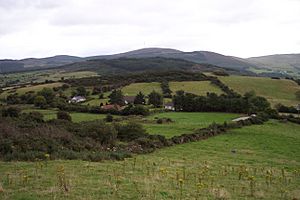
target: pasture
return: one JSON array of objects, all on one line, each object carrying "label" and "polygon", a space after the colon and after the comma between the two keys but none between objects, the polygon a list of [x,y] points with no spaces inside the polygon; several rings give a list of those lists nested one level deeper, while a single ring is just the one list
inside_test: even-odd
[{"label": "pasture", "polygon": [[[163,135],[167,137],[171,137],[182,134],[186,133],[190,133],[199,128],[204,128],[208,126],[214,122],[217,123],[222,123],[230,121],[240,116],[239,114],[223,113],[208,113],[202,112],[204,113],[172,112],[168,112],[164,113],[160,113],[152,115],[147,117],[148,121],[143,121],[143,125],[149,134],[156,134]],[[156,123],[157,119],[161,119],[163,118],[170,118],[173,122],[165,122],[161,124]]]},{"label": "pasture", "polygon": [[256,92],[257,95],[262,96],[268,99],[272,105],[279,103],[286,105],[291,106],[297,105],[300,101],[296,99],[295,93],[300,90],[300,86],[299,86],[294,82],[290,80],[282,79],[278,80],[269,78],[261,77],[234,76],[233,76],[226,77],[218,77],[219,79],[231,88],[241,94],[252,90]]},{"label": "pasture", "polygon": [[79,78],[90,77],[97,76],[99,75],[95,72],[89,71],[78,71],[72,72],[58,71],[53,72],[55,73],[50,73],[43,76],[44,78],[41,77],[41,81],[46,80],[46,79],[49,80],[57,81],[62,79]]},{"label": "pasture", "polygon": [[[168,138],[186,133],[190,133],[197,129],[206,127],[213,123],[213,122],[221,124],[225,122],[229,122],[233,119],[237,118],[241,116],[240,114],[226,113],[203,113],[173,112],[167,112],[161,113],[153,114],[147,117],[141,117],[129,116],[123,117],[114,116],[121,119],[117,120],[123,123],[130,121],[134,121],[138,123],[141,123],[146,130],[150,134],[156,134],[163,135]],[[73,122],[78,122],[98,120],[104,119],[106,116],[106,114],[78,113],[80,112],[70,112],[71,117]],[[49,121],[47,120],[56,119],[57,110],[53,109],[34,109],[30,108],[23,111],[28,113],[29,112],[36,111],[42,113],[44,116],[44,120]],[[164,119],[168,118],[172,120],[172,122],[165,122],[159,125],[157,122],[158,119]]]},{"label": "pasture", "polygon": [[161,93],[162,93],[161,86],[160,88],[160,83],[156,82],[151,82],[153,83],[134,83],[129,85],[122,88],[122,91],[125,96],[135,96],[141,91],[142,93],[146,95],[150,94],[153,90],[158,92]]},{"label": "pasture", "polygon": [[62,78],[64,79],[77,78],[90,77],[99,75],[95,72],[89,71],[82,71],[68,72],[61,70],[46,70],[44,71],[23,72],[18,73],[4,74],[0,74],[0,86],[3,86],[8,83],[14,83],[21,84],[34,82],[39,83],[45,82],[46,80],[57,81],[61,80]]},{"label": "pasture", "polygon": [[182,90],[189,93],[193,93],[193,94],[205,96],[207,93],[208,92],[212,93],[213,92],[217,94],[221,94],[223,93],[221,89],[218,87],[210,83],[212,82],[208,81],[183,81],[181,82],[169,82],[169,84],[171,91],[172,91],[174,95],[176,91]]},{"label": "pasture", "polygon": [[[100,120],[105,118],[107,116],[104,114],[98,114],[86,113],[72,112],[70,113],[73,122],[80,122],[87,121]],[[47,120],[56,119],[56,116],[57,110],[53,110],[47,109],[49,110],[43,109],[27,109],[29,110],[24,110],[24,112],[32,112],[34,111],[42,113],[44,116],[44,120],[49,121]]]},{"label": "pasture", "polygon": [[58,87],[62,86],[63,83],[57,82],[55,83],[44,84],[36,85],[30,85],[26,87],[19,88],[15,90],[8,90],[4,92],[1,95],[0,93],[0,98],[6,98],[11,92],[14,93],[23,94],[27,92],[32,91],[37,92],[43,89],[44,88],[51,88]]},{"label": "pasture", "polygon": [[147,155],[138,155],[123,161],[114,162],[110,161],[97,162],[73,161],[64,161],[10,162],[0,162],[0,198],[5,199],[116,199],[271,199],[300,199],[300,186],[300,144],[299,125],[271,121],[263,125],[256,125],[233,130],[228,133],[197,142],[179,145],[159,150]]}]

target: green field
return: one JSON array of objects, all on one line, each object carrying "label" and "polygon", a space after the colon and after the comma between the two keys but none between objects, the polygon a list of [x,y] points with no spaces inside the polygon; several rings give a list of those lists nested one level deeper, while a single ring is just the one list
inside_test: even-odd
[{"label": "green field", "polygon": [[[222,91],[218,87],[213,85],[208,81],[184,81],[182,82],[169,82],[170,89],[174,92],[172,93],[175,94],[175,92],[179,90],[183,90],[187,92],[192,93],[199,95],[206,95],[207,92],[214,92],[221,95]],[[137,83],[131,84],[122,88],[122,91],[125,96],[134,96],[140,91],[147,95],[148,94],[152,92],[153,90],[157,91],[161,93],[162,92],[161,90],[160,83],[156,82],[152,82],[154,83]]]},{"label": "green field", "polygon": [[75,78],[79,78],[95,76],[99,75],[95,72],[89,71],[66,72],[62,70],[46,70],[44,71],[24,72],[20,73],[4,74],[0,74],[0,86],[4,86],[5,84],[10,82],[17,81],[18,84],[31,83],[32,81],[35,82],[39,83],[44,82],[47,80],[56,81],[63,79],[62,78],[66,79]]},{"label": "green field", "polygon": [[[103,119],[107,116],[105,114],[101,114],[83,113],[71,112],[70,114],[72,118],[73,123],[74,122],[91,121],[96,120]],[[56,119],[56,115],[57,111],[55,110],[51,110],[33,109],[29,109],[24,111],[25,112],[29,112],[36,111],[42,113],[44,116],[44,120],[48,121],[46,120]]]},{"label": "green field", "polygon": [[[190,133],[197,129],[202,128],[209,126],[213,122],[219,123],[223,123],[226,121],[230,121],[240,116],[239,114],[223,113],[198,113],[178,112],[170,112],[166,113],[162,113],[151,115],[147,119],[151,121],[145,122],[143,124],[147,131],[151,134],[158,134],[163,135],[167,137],[171,137],[176,135],[180,135],[186,133]],[[156,121],[157,118],[169,118],[173,120],[173,122],[160,124],[157,124]]]},{"label": "green field", "polygon": [[227,77],[219,77],[219,79],[231,88],[236,91],[242,94],[246,92],[251,90],[255,91],[257,95],[264,96],[270,101],[272,105],[279,103],[290,106],[300,103],[296,98],[295,92],[300,90],[300,88],[294,81],[288,80],[283,79],[279,80],[269,78],[259,77],[234,76],[229,76]]},{"label": "green field", "polygon": [[[138,117],[128,116],[124,118],[124,122],[131,121],[135,121],[142,124],[148,133],[153,134],[158,134],[163,135],[169,138],[176,135],[180,135],[186,133],[190,133],[197,129],[202,128],[209,126],[212,122],[220,123],[227,122],[240,116],[239,114],[223,113],[197,113],[175,112],[165,113],[153,114],[146,118],[142,118]],[[83,113],[71,112],[70,114],[73,122],[93,121],[94,120],[104,119],[106,116],[106,114],[99,114]],[[43,109],[28,109],[23,112],[29,112],[36,111],[42,113],[44,116],[44,120],[56,119],[57,110]],[[174,122],[159,124],[156,122],[158,118],[170,118]]]},{"label": "green field", "polygon": [[175,146],[156,151],[152,154],[136,156],[133,158],[118,162],[108,161],[94,163],[82,161],[64,161],[60,160],[44,162],[0,162],[0,199],[123,199],[260,199],[300,199],[300,144],[299,125],[272,121],[262,125],[258,125],[236,129],[225,134],[202,141]]},{"label": "green field", "polygon": [[109,99],[99,99],[95,98],[95,99],[90,100],[83,103],[82,102],[83,105],[96,106],[100,106],[101,103],[105,104],[109,102]]},{"label": "green field", "polygon": [[176,91],[183,90],[186,92],[191,93],[198,95],[204,95],[204,97],[207,93],[208,92],[213,92],[217,94],[222,94],[222,90],[218,87],[214,85],[211,84],[210,81],[184,81],[182,82],[169,82],[169,84],[171,91],[172,91],[174,95]]},{"label": "green field", "polygon": [[[82,71],[72,72],[56,71],[58,72],[50,73],[44,76],[44,79],[56,81],[61,80],[61,78],[67,79],[74,78],[79,78],[90,77],[97,76],[99,75],[95,72],[89,71]],[[43,81],[43,79],[40,80]]]},{"label": "green field", "polygon": [[151,93],[154,90],[158,92],[162,93],[160,85],[161,84],[157,82],[153,82],[151,83],[134,83],[129,85],[122,88],[122,91],[125,96],[135,96],[141,91],[143,94],[147,95]]},{"label": "green field", "polygon": [[[90,100],[88,99],[87,101],[82,103],[83,105],[96,106],[100,106],[101,103],[105,104],[109,102],[109,98],[108,97],[110,94],[110,92],[106,92],[105,94],[104,92],[104,97],[103,99],[99,99],[99,95],[91,95],[88,97],[92,99]],[[90,93],[92,92],[92,88],[88,90],[90,91]]]},{"label": "green field", "polygon": [[[44,88],[51,88],[58,87],[62,85],[62,83],[58,82],[57,83],[53,83],[45,84],[36,85],[32,86],[24,87],[17,89],[13,93],[15,92],[19,94],[23,94],[27,92],[32,91],[37,92],[43,89]],[[7,94],[8,96],[11,90],[7,90],[9,91],[6,91],[1,94],[0,93],[0,98],[6,98]]]}]

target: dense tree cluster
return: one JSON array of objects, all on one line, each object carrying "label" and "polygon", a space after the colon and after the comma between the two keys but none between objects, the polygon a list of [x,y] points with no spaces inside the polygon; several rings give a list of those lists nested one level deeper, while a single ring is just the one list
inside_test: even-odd
[{"label": "dense tree cluster", "polygon": [[124,115],[139,115],[146,116],[150,114],[150,112],[148,108],[144,106],[140,105],[130,105],[126,107],[122,110],[121,114],[122,113]]},{"label": "dense tree cluster", "polygon": [[[63,81],[75,87],[82,86],[98,86],[109,87],[110,90],[122,87],[131,83],[148,82],[153,82],[176,81],[196,81],[211,80],[207,76],[201,73],[194,72],[180,71],[174,71],[147,72],[128,74],[122,74],[120,73],[112,75],[106,75],[99,77],[93,77],[74,79],[68,79]],[[103,87],[102,89],[104,93],[105,92]]]},{"label": "dense tree cluster", "polygon": [[113,90],[109,96],[109,103],[112,104],[116,104],[121,106],[125,105],[124,96],[121,90]]},{"label": "dense tree cluster", "polygon": [[250,113],[248,114],[255,113],[265,111],[271,109],[270,104],[265,98],[257,96],[253,93],[247,93],[243,96],[239,97],[233,97],[226,95],[218,95],[214,93],[208,93],[207,96],[199,96],[181,91],[177,91],[173,98],[174,106],[175,106],[175,110],[179,111],[196,112],[222,112],[245,113]]},{"label": "dense tree cluster", "polygon": [[81,96],[85,97],[89,95],[89,93],[86,89],[85,87],[81,86],[79,87],[75,88],[77,89],[72,93],[72,96]]}]

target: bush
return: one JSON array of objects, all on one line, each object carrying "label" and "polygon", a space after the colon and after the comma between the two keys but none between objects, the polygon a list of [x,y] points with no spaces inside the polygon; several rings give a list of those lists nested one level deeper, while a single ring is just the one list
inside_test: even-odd
[{"label": "bush", "polygon": [[158,119],[156,122],[158,123],[156,124],[162,124],[163,122],[163,120],[162,119]]},{"label": "bush", "polygon": [[7,108],[2,110],[2,116],[5,117],[15,117],[15,118],[19,117],[19,116],[21,112],[21,110],[19,108],[15,107],[9,107]]},{"label": "bush", "polygon": [[34,112],[36,111],[32,112],[31,112],[25,115],[25,120],[30,121],[38,122],[39,123],[44,122],[44,118],[43,120],[44,117],[42,113],[38,112]]},{"label": "bush", "polygon": [[117,138],[118,138],[122,141],[131,141],[139,138],[144,137],[148,135],[146,132],[146,131],[141,124],[138,124],[134,122],[129,122],[129,123],[122,125],[116,126],[118,134]]},{"label": "bush", "polygon": [[34,99],[34,104],[36,107],[45,108],[45,107],[47,104],[47,102],[44,96],[38,95],[40,96],[36,96]]},{"label": "bush", "polygon": [[67,112],[63,111],[58,111],[57,114],[57,119],[63,120],[72,121],[71,115]]},{"label": "bush", "polygon": [[122,115],[139,115],[148,116],[150,113],[149,109],[144,106],[140,105],[130,105],[128,106],[124,109],[122,111]]},{"label": "bush", "polygon": [[107,122],[112,122],[113,120],[113,116],[111,114],[107,114],[105,120]]}]

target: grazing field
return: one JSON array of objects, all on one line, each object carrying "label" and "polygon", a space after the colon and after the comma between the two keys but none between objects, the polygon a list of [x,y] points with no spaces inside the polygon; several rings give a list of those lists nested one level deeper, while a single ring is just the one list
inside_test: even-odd
[{"label": "grazing field", "polygon": [[[73,123],[74,122],[91,121],[96,120],[103,119],[107,116],[104,114],[97,114],[87,113],[71,112],[70,114],[72,118]],[[49,121],[47,120],[56,119],[56,115],[57,111],[55,110],[51,110],[33,109],[29,109],[24,111],[25,112],[29,112],[36,111],[42,113],[44,116],[44,120]]]},{"label": "grazing field", "polygon": [[[239,114],[223,113],[199,113],[177,112],[170,112],[166,113],[161,113],[152,115],[147,118],[151,122],[144,122],[143,124],[147,131],[151,134],[158,134],[163,135],[167,137],[171,137],[176,135],[180,135],[186,133],[190,133],[197,129],[202,128],[209,126],[212,122],[220,123],[224,123],[225,121],[229,121],[240,116]],[[160,124],[156,123],[156,119],[160,119],[162,118],[170,118],[173,122],[166,123]]]},{"label": "grazing field", "polygon": [[[44,76],[44,79],[56,81],[61,80],[62,78],[66,79],[75,78],[79,78],[90,77],[97,76],[99,75],[95,72],[89,71],[83,71],[71,72],[57,71],[57,72],[46,74],[48,75]],[[43,79],[40,80],[43,81]]]},{"label": "grazing field", "polygon": [[255,91],[257,95],[264,96],[274,105],[278,103],[281,103],[288,106],[297,105],[299,102],[299,100],[297,101],[295,93],[300,90],[300,86],[299,86],[294,82],[290,80],[281,79],[281,80],[274,79],[261,77],[257,77],[235,76],[230,76],[228,77],[220,77],[218,78],[231,88],[236,91],[242,94],[246,92],[251,90]]},{"label": "grazing field", "polygon": [[161,86],[160,88],[160,83],[156,82],[151,82],[153,83],[134,83],[129,85],[122,88],[122,91],[125,96],[136,96],[140,91],[144,94],[147,95],[151,93],[154,90],[158,92],[162,93]]},{"label": "grazing field", "polygon": [[20,84],[29,83],[33,81],[34,82],[40,83],[46,81],[46,80],[57,81],[62,79],[79,78],[95,76],[99,75],[95,72],[89,71],[66,72],[61,70],[47,70],[45,71],[24,72],[20,73],[4,74],[0,74],[0,86],[3,86],[8,83],[15,83]]},{"label": "grazing field", "polygon": [[208,92],[213,92],[217,94],[222,94],[222,90],[218,87],[210,83],[210,81],[184,81],[182,82],[170,82],[169,84],[171,91],[172,91],[174,95],[176,91],[183,90],[186,92],[191,93],[198,95],[204,95],[204,97],[207,93]]},{"label": "grazing field", "polygon": [[169,147],[147,155],[141,155],[122,161],[115,162],[109,161],[98,162],[72,161],[12,162],[0,162],[0,199],[123,199],[260,199],[300,199],[300,193],[300,144],[299,125],[272,121],[262,125],[256,125],[234,130],[226,134],[221,135],[202,141]]},{"label": "grazing field", "polygon": [[[91,95],[88,97],[92,99],[90,100],[88,99],[87,101],[82,103],[83,105],[96,106],[100,106],[101,103],[105,104],[109,102],[109,100],[108,96],[109,96],[111,92],[107,92],[102,94],[104,95],[103,98],[104,99],[99,99],[99,95]],[[92,93],[92,88],[91,88],[87,90],[90,91],[88,92]]]},{"label": "grazing field", "polygon": [[[53,83],[37,85],[32,86],[24,87],[17,89],[13,93],[15,92],[19,94],[23,94],[27,92],[32,91],[37,92],[43,89],[44,88],[52,88],[61,86],[63,83],[56,82],[58,83]],[[7,90],[9,91],[6,91],[1,94],[0,93],[0,98],[6,98],[6,97],[11,91],[12,90]]]},{"label": "grazing field", "polygon": [[83,105],[96,106],[100,106],[101,103],[105,104],[109,102],[109,99],[102,99],[97,98],[90,100],[83,103],[82,102]]}]

